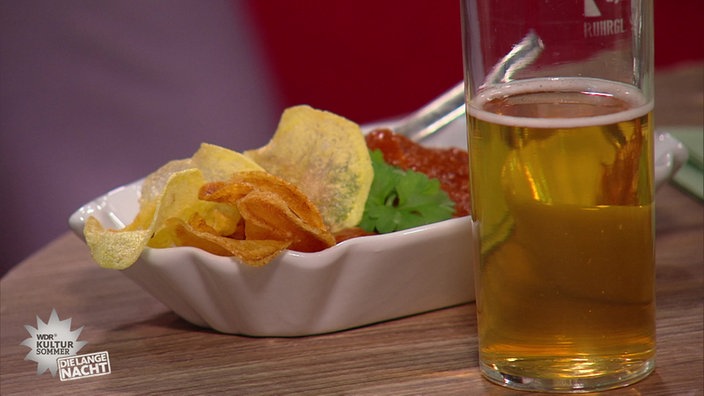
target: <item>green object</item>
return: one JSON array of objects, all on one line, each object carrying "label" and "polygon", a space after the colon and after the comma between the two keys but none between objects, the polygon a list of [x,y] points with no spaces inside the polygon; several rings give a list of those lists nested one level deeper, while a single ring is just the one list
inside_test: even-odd
[{"label": "green object", "polygon": [[698,127],[673,127],[663,128],[681,142],[688,149],[688,160],[674,176],[673,181],[679,186],[696,196],[700,199],[704,200],[704,129],[700,126]]},{"label": "green object", "polygon": [[377,150],[370,153],[374,172],[374,177],[361,222],[359,226],[369,232],[388,233],[445,220],[452,218],[455,208],[455,204],[445,191],[441,189],[439,180],[428,178],[425,174],[409,170],[403,170],[385,162],[381,151]]}]

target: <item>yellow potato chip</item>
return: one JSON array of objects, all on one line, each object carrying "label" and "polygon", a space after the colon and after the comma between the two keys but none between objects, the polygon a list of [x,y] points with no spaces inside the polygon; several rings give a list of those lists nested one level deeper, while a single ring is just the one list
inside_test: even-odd
[{"label": "yellow potato chip", "polygon": [[[87,243],[96,262],[105,268],[118,269],[125,269],[134,263],[150,241],[152,235],[159,231],[166,219],[174,217],[179,218],[188,218],[202,206],[194,205],[198,203],[198,190],[204,182],[201,172],[197,169],[193,168],[171,173],[161,194],[149,199],[131,224],[120,230],[105,229],[94,216],[88,219],[84,227],[84,233]],[[147,222],[150,217],[151,221]]]},{"label": "yellow potato chip", "polygon": [[91,216],[86,221],[84,228],[84,234],[94,260],[100,265],[105,268],[121,270],[130,266],[138,259],[151,236],[152,232],[151,229],[126,231],[120,231],[105,229],[96,218]]},{"label": "yellow potato chip", "polygon": [[148,242],[148,246],[154,248],[166,248],[180,245],[172,231],[166,224],[171,219],[175,218],[193,223],[197,218],[197,222],[200,226],[199,229],[206,230],[214,235],[223,236],[229,236],[236,232],[241,217],[236,208],[230,205],[213,202],[199,201],[195,201],[188,209],[183,211],[178,215],[160,219],[163,220],[156,225],[156,230],[153,236]]},{"label": "yellow potato chip", "polygon": [[[240,214],[236,208],[230,205],[212,202],[199,201],[199,205],[203,206],[193,215],[196,216],[200,219],[202,223],[208,226],[214,234],[225,236],[233,235],[237,230],[241,218]],[[192,221],[193,217],[188,221]]]},{"label": "yellow potato chip", "polygon": [[192,164],[202,171],[205,181],[210,181],[227,180],[235,173],[242,171],[246,171],[263,170],[263,168],[247,157],[242,154],[213,144],[203,143],[191,158]]},{"label": "yellow potato chip", "polygon": [[198,151],[190,158],[170,161],[146,177],[142,184],[140,200],[140,209],[134,220],[121,230],[105,229],[96,218],[89,219],[84,227],[84,235],[95,261],[105,268],[122,269],[127,268],[135,262],[146,246],[157,247],[167,247],[174,246],[176,242],[174,234],[168,229],[163,229],[167,219],[176,218],[187,220],[196,213],[219,235],[226,235],[234,233],[240,218],[236,208],[228,205],[198,200],[198,190],[206,181],[227,179],[234,173],[245,170],[262,170],[260,166],[241,154],[212,144],[202,144]]},{"label": "yellow potato chip", "polygon": [[187,219],[200,208],[198,197],[198,192],[200,188],[205,182],[201,171],[197,169],[189,169],[172,174],[160,198],[155,217],[153,221],[157,226],[168,218],[175,217]]},{"label": "yellow potato chip", "polygon": [[191,158],[170,161],[165,164],[147,176],[143,182],[141,190],[140,204],[146,204],[158,198],[163,192],[167,182],[173,174],[182,171],[196,168],[200,170],[205,181],[228,180],[233,173],[246,170],[263,170],[260,166],[244,155],[216,145],[203,143]]},{"label": "yellow potato chip", "polygon": [[142,183],[140,201],[140,205],[147,205],[159,199],[163,192],[169,180],[174,173],[195,168],[190,158],[188,159],[173,160],[168,162],[147,176]]},{"label": "yellow potato chip", "polygon": [[251,158],[269,172],[295,185],[304,192],[319,210],[325,222],[332,232],[357,225],[362,215],[373,177],[373,171],[369,154],[363,135],[359,126],[351,121],[332,113],[314,109],[308,106],[296,106],[285,110],[274,136],[267,145],[259,149],[247,151],[243,154]]},{"label": "yellow potato chip", "polygon": [[356,225],[361,218],[373,176],[373,172],[365,140],[358,125],[337,115],[303,106],[298,106],[285,111],[275,135],[267,146],[241,154],[215,145],[203,143],[191,158],[171,161],[144,178],[140,197],[140,210],[132,222],[121,230],[105,229],[93,216],[86,221],[84,233],[94,259],[104,268],[125,269],[138,259],[145,247],[164,248],[174,246],[195,246],[217,255],[234,256],[251,265],[264,265],[286,249],[310,252],[322,250],[335,244],[333,232]]}]

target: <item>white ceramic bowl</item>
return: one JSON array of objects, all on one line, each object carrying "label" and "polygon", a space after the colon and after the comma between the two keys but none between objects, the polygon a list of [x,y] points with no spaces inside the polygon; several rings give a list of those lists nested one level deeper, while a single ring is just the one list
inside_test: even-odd
[{"label": "white ceramic bowl", "polygon": [[[298,336],[338,331],[468,302],[474,300],[474,289],[469,217],[465,217],[389,234],[351,239],[318,253],[286,252],[265,267],[253,268],[232,258],[215,256],[195,248],[146,249],[137,263],[122,272],[188,322],[222,332],[258,336]],[[69,219],[70,228],[82,238],[83,225],[89,215],[96,216],[105,226],[119,228],[130,222],[138,210],[139,181],[116,189],[81,207]],[[656,143],[656,181],[659,186],[686,160],[686,151],[671,135],[659,133]],[[427,141],[428,145],[466,147],[463,120],[458,120]]]}]

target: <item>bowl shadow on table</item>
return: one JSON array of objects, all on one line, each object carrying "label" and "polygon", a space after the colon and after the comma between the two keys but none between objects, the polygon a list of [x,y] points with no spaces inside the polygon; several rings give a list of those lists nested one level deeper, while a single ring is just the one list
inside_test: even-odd
[{"label": "bowl shadow on table", "polygon": [[[142,321],[118,326],[104,336],[122,340],[118,343],[112,342],[111,360],[141,359],[140,366],[148,365],[152,372],[178,372],[180,377],[190,378],[197,388],[206,379],[237,389],[241,386],[249,391],[275,392],[277,387],[286,392],[304,391],[311,386],[327,387],[325,372],[334,372],[334,376],[344,376],[342,384],[338,383],[330,392],[353,391],[357,394],[370,393],[392,385],[400,390],[410,386],[422,388],[432,382],[461,384],[467,381],[469,372],[477,370],[476,351],[476,337],[468,337],[468,333],[476,330],[474,304],[465,304],[453,307],[341,331],[312,336],[292,337],[256,337],[225,334],[192,325],[171,312],[162,312]],[[257,384],[259,372],[279,372],[283,382],[273,385],[276,389],[269,389],[265,383]],[[167,387],[167,376],[154,379],[157,387]],[[213,371],[230,379],[214,378]],[[194,367],[193,361],[203,362],[202,367]],[[138,333],[138,340],[128,335]],[[129,351],[139,351],[138,357]],[[436,323],[430,329],[427,323]]]},{"label": "bowl shadow on table", "polygon": [[142,328],[169,329],[178,332],[189,332],[211,334],[221,336],[237,337],[247,339],[300,339],[338,335],[344,336],[344,334],[357,331],[363,331],[369,328],[395,322],[402,322],[421,315],[431,315],[434,313],[448,309],[459,309],[464,306],[472,305],[472,325],[471,330],[476,332],[476,321],[474,318],[474,302],[458,304],[400,317],[363,325],[345,329],[317,334],[313,334],[297,336],[264,336],[241,334],[231,334],[225,333],[206,327],[199,326],[189,322],[172,311],[164,312],[155,315],[147,319],[132,323],[124,324],[113,329],[115,331],[131,331],[135,329]]},{"label": "bowl shadow on table", "polygon": [[130,332],[134,330],[154,329],[156,331],[161,331],[158,329],[168,329],[172,332],[177,333],[187,332],[204,333],[221,334],[211,329],[197,326],[187,321],[180,317],[172,311],[167,311],[155,315],[147,319],[132,323],[126,323],[111,330],[113,331],[126,332]]}]

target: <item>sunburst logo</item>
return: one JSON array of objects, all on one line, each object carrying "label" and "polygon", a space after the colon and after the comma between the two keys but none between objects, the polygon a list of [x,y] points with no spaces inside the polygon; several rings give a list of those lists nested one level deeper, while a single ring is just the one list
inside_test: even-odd
[{"label": "sunburst logo", "polygon": [[28,325],[24,325],[31,336],[25,340],[20,344],[30,348],[32,350],[25,356],[25,360],[31,360],[37,362],[37,376],[42,374],[48,369],[54,377],[57,372],[57,358],[67,357],[75,355],[87,342],[77,340],[83,328],[83,327],[71,331],[71,318],[60,320],[54,308],[47,323],[43,322],[37,315],[37,328]]}]

